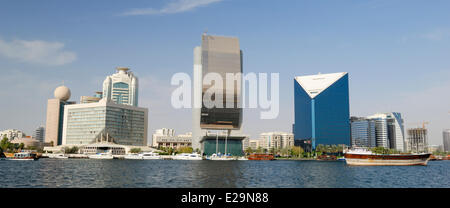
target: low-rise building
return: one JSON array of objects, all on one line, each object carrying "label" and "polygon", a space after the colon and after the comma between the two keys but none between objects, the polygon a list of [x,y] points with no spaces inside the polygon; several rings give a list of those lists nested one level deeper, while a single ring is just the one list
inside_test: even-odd
[{"label": "low-rise building", "polygon": [[263,148],[268,150],[273,148],[276,149],[288,148],[294,146],[294,134],[290,133],[282,132],[269,132],[265,133],[261,133],[260,136],[260,141],[259,145]]},{"label": "low-rise building", "polygon": [[152,147],[157,148],[165,147],[166,148],[173,148],[175,149],[181,147],[191,147],[192,145],[192,134],[193,133],[189,132],[185,134],[182,134],[175,136],[175,132],[174,129],[170,129],[164,128],[163,129],[159,129],[155,130],[155,132],[152,137]]},{"label": "low-rise building", "polygon": [[10,141],[10,143],[15,144],[19,144],[23,143],[25,148],[29,148],[32,147],[37,148],[41,148],[43,145],[43,143],[34,138],[30,136],[26,136],[21,138],[16,138]]},{"label": "low-rise building", "polygon": [[25,137],[26,135],[21,130],[13,129],[8,129],[0,132],[1,138],[2,140],[4,137],[8,138],[8,140],[21,139]]}]

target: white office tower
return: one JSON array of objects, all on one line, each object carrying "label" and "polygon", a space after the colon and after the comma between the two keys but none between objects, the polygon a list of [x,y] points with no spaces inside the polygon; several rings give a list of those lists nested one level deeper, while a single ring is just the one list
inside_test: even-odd
[{"label": "white office tower", "polygon": [[147,146],[148,109],[129,105],[117,104],[104,98],[99,101],[100,102],[68,105],[64,106],[64,117],[62,143],[64,145],[75,145],[80,146],[94,143],[104,138],[112,138],[112,142],[120,145],[139,146]]},{"label": "white office tower", "polygon": [[124,67],[117,67],[117,73],[113,74],[114,75],[107,76],[103,83],[103,97],[108,100],[112,100],[114,103],[127,105],[138,106],[138,80],[128,68]]},{"label": "white office tower", "polygon": [[206,130],[202,130],[200,126],[201,111],[202,105],[202,66],[201,59],[202,49],[200,46],[194,48],[194,55],[193,78],[193,97],[192,120],[193,124],[192,137],[192,147],[194,150],[201,149],[200,141],[206,134]]},{"label": "white office tower", "polygon": [[367,117],[368,119],[372,119],[375,121],[376,141],[376,146],[388,148],[393,149],[400,151],[405,151],[405,137],[404,122],[402,118],[400,113],[392,112],[390,113],[385,113],[377,114]]}]

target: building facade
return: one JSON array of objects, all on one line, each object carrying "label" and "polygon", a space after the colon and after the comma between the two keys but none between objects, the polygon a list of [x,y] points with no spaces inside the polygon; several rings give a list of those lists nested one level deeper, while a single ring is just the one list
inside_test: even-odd
[{"label": "building facade", "polygon": [[135,146],[146,146],[147,142],[148,108],[142,108],[129,105],[117,104],[106,99],[102,99],[97,103],[78,104],[65,106],[64,115],[63,145],[75,145],[79,146],[93,143],[102,135],[107,134],[114,139],[115,144]]},{"label": "building facade", "polygon": [[428,152],[428,142],[427,133],[428,133],[427,129],[423,128],[411,128],[413,129],[408,129],[407,149],[407,151],[412,152],[418,153],[423,152]]},{"label": "building facade", "polygon": [[318,144],[329,145],[337,145],[341,144],[350,145],[350,123],[348,73],[344,73],[320,74],[316,75],[295,77],[294,82],[294,94],[295,116],[295,122],[293,127],[296,143],[297,144],[310,142],[314,150]]},{"label": "building facade", "polygon": [[67,105],[75,104],[75,102],[68,101],[71,95],[70,89],[65,86],[60,86],[55,89],[54,94],[55,98],[49,99],[47,105],[46,126],[45,143],[50,144],[54,146],[62,145],[63,121],[64,119],[64,107]]},{"label": "building facade", "polygon": [[352,117],[351,120],[351,146],[354,147],[360,147],[369,148],[376,147],[376,127],[375,120],[362,117]]},{"label": "building facade", "polygon": [[44,143],[45,135],[45,127],[41,126],[39,127],[34,131],[33,136],[35,139],[42,143]]},{"label": "building facade", "polygon": [[107,76],[103,83],[103,91],[102,96],[108,100],[112,100],[115,104],[123,104],[127,105],[138,106],[138,80],[128,68],[124,67],[117,67],[117,73],[113,74],[114,75]]},{"label": "building facade", "polygon": [[190,132],[176,136],[175,133],[174,129],[162,128],[164,129],[159,129],[155,130],[155,132],[152,136],[152,144],[151,146],[155,148],[160,148],[162,147],[167,148],[171,148],[176,149],[182,147],[192,147],[192,133]]},{"label": "building facade", "polygon": [[446,129],[448,130],[444,130],[443,133],[443,147],[445,152],[450,152],[450,129]]},{"label": "building facade", "polygon": [[[194,86],[193,95],[193,106],[192,110],[193,116],[193,123],[192,146],[195,149],[199,148],[204,152],[204,147],[210,148],[212,146],[216,147],[216,142],[219,146],[227,144],[231,149],[242,149],[242,136],[233,137],[230,130],[237,131],[241,130],[242,119],[241,96],[241,86],[242,80],[240,77],[243,71],[242,58],[242,51],[240,50],[239,39],[234,37],[215,36],[202,34],[202,44],[194,49],[193,86]],[[220,137],[220,139],[224,139],[228,138],[233,140],[229,142],[208,139],[208,130],[214,130],[219,131],[224,130],[228,130],[228,137]],[[215,76],[222,79],[222,86],[203,81]],[[227,74],[232,74],[235,80],[228,80],[233,83],[233,87],[227,85]],[[203,98],[212,98],[211,99],[205,99],[205,103]],[[215,104],[216,107],[210,107]]]},{"label": "building facade", "polygon": [[382,147],[392,149],[399,151],[406,151],[405,143],[406,139],[404,127],[404,121],[400,113],[394,112],[389,113],[379,113],[368,117],[368,119],[371,119],[375,121],[376,135],[376,147]]},{"label": "building facade", "polygon": [[267,150],[274,149],[279,149],[288,148],[294,146],[294,136],[292,133],[278,132],[268,132],[266,133],[261,133],[260,135],[260,139],[259,146]]},{"label": "building facade", "polygon": [[25,132],[24,134],[21,130],[13,129],[8,129],[0,132],[0,140],[1,140],[6,137],[9,141],[16,139],[20,139],[26,137]]}]

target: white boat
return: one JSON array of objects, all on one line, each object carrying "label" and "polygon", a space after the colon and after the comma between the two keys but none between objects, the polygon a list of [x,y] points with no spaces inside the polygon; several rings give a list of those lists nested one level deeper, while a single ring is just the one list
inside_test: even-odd
[{"label": "white boat", "polygon": [[131,153],[133,154],[128,154],[124,156],[124,159],[135,159],[142,160],[143,158],[141,154]]},{"label": "white boat", "polygon": [[241,156],[243,157],[238,157],[237,160],[242,161],[247,161],[248,159],[248,158]]},{"label": "white boat", "polygon": [[90,158],[88,159],[113,159],[113,155],[109,153],[98,153],[96,154],[87,156]]},{"label": "white boat", "polygon": [[220,154],[218,155],[214,153],[215,154],[212,154],[209,158],[208,156],[207,160],[222,161],[228,161],[235,160],[237,159],[230,156],[220,155]]},{"label": "white boat", "polygon": [[11,160],[26,161],[31,161],[39,159],[35,153],[24,152],[20,152],[18,153],[14,153],[14,156],[9,158],[7,158],[7,160]]},{"label": "white boat", "polygon": [[161,159],[161,157],[158,153],[150,152],[145,153],[145,152],[139,155],[143,158],[141,159],[148,160]]},{"label": "white boat", "polygon": [[196,153],[180,153],[182,154],[178,154],[172,158],[175,160],[203,160],[202,156],[200,154]]},{"label": "white boat", "polygon": [[48,154],[49,159],[50,158],[61,159],[68,159],[68,156],[66,156],[63,154]]}]

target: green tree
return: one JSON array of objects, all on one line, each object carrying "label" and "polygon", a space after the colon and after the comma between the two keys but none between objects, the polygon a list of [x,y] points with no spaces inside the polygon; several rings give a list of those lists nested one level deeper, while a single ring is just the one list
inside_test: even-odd
[{"label": "green tree", "polygon": [[180,147],[178,148],[177,149],[177,153],[191,153],[193,152],[193,148],[191,147]]},{"label": "green tree", "polygon": [[10,143],[7,137],[6,138],[6,134],[3,139],[2,139],[0,143],[0,147],[2,150],[3,151],[7,151],[7,150],[9,147]]},{"label": "green tree", "polygon": [[24,149],[24,145],[25,147],[24,143],[20,143],[18,149]]},{"label": "green tree", "polygon": [[251,147],[247,147],[245,151],[245,152],[247,155],[253,153],[253,151]]},{"label": "green tree", "polygon": [[65,147],[64,149],[64,153],[67,154],[74,154],[78,153],[79,148],[76,146],[72,146],[74,147],[69,148],[71,147]]},{"label": "green tree", "polygon": [[298,146],[295,146],[291,148],[291,152],[292,156],[296,157],[300,157],[303,153],[304,151],[302,147]]},{"label": "green tree", "polygon": [[140,153],[141,151],[141,149],[139,148],[134,148],[130,149],[130,152],[133,153]]},{"label": "green tree", "polygon": [[256,151],[258,153],[263,153],[263,148],[260,146],[259,146]]}]

